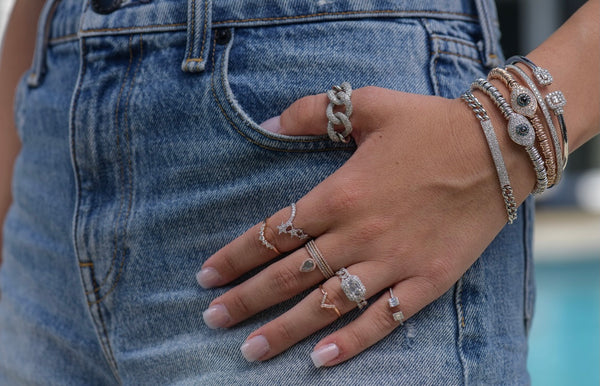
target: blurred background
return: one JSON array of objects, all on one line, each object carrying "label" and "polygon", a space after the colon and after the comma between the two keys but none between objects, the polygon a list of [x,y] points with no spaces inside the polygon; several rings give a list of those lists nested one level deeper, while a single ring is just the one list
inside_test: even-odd
[{"label": "blurred background", "polygon": [[[600,385],[600,135],[571,155],[563,182],[537,199],[534,255],[536,263],[537,301],[530,342],[529,366],[533,385],[553,386],[572,385]],[[502,42],[506,57],[516,54],[526,54],[547,38],[552,32],[583,4],[584,0],[497,0],[501,28],[503,33]],[[0,0],[0,41],[10,9],[14,0]],[[589,106],[597,110],[600,106]]]}]

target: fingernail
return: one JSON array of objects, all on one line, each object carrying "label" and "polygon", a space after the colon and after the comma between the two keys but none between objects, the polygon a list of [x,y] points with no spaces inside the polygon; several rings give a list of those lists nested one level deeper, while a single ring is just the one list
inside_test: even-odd
[{"label": "fingernail", "polygon": [[220,275],[215,268],[208,267],[203,269],[196,274],[196,278],[199,285],[204,288],[209,288],[217,286],[221,279]]},{"label": "fingernail", "polygon": [[205,323],[209,328],[214,329],[224,327],[231,319],[231,318],[225,306],[221,304],[217,304],[210,307],[203,312],[203,318]]},{"label": "fingernail", "polygon": [[256,361],[267,353],[270,349],[269,344],[266,338],[262,335],[258,335],[248,340],[241,346],[241,350],[242,354],[247,361],[252,362]]},{"label": "fingernail", "polygon": [[316,368],[318,368],[329,362],[334,359],[339,355],[339,349],[337,345],[332,343],[324,346],[312,352],[310,356]]},{"label": "fingernail", "polygon": [[280,116],[276,116],[267,120],[260,124],[260,126],[264,129],[275,133],[279,133],[281,131],[280,120]]}]

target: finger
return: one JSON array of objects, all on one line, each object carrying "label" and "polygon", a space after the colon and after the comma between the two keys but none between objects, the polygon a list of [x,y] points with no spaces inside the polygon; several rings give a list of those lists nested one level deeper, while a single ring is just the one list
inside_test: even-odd
[{"label": "finger", "polygon": [[[306,234],[308,238],[302,239],[280,231],[277,227],[288,222],[291,216],[291,207],[284,208],[265,220],[264,229],[262,222],[254,226],[218,251],[203,264],[201,271],[197,273],[198,283],[205,288],[209,288],[226,284],[249,271],[266,263],[283,253],[291,251],[303,245],[311,237],[316,237],[328,230],[329,222],[321,210],[321,205],[314,206],[306,203],[315,201],[308,199],[299,201],[296,205],[296,215],[292,224],[295,229]],[[265,240],[261,242],[261,229]],[[266,245],[272,245],[272,250]]]},{"label": "finger", "polygon": [[[296,101],[285,110],[277,117],[271,118],[260,125],[267,130],[291,136],[306,135],[322,135],[327,133],[327,117],[325,113],[329,102],[328,96],[325,93],[303,97]],[[373,109],[378,109],[390,99],[389,95],[392,91],[370,86],[353,90],[351,100],[353,104],[353,112],[350,120],[353,126],[352,136],[356,139],[360,137],[362,131],[378,125],[372,118],[376,115]],[[334,111],[343,111],[338,106]]]},{"label": "finger", "polygon": [[[252,333],[242,346],[242,352],[245,358],[250,361],[265,360],[273,357],[284,351],[301,340],[330,324],[339,317],[334,308],[322,308],[323,293],[317,288],[290,310]],[[382,290],[382,283],[388,282],[386,276],[390,275],[390,271],[381,265],[371,263],[360,263],[347,268],[352,275],[359,272],[360,278],[366,289],[365,299]],[[348,299],[341,288],[339,277],[333,277],[323,284],[323,288],[326,292],[325,304],[334,305],[342,316],[357,307],[356,303]]]},{"label": "finger", "polygon": [[[209,308],[203,314],[205,322],[209,327],[214,328],[230,327],[265,309],[282,302],[302,292],[329,277],[341,267],[351,265],[360,261],[361,255],[338,235],[326,234],[313,242],[329,269],[329,276],[323,272],[306,248],[301,248],[289,256],[269,266],[251,278],[212,301]],[[313,271],[303,272],[299,268],[309,260],[313,263]]]},{"label": "finger", "polygon": [[376,301],[358,318],[339,330],[320,341],[310,355],[316,367],[337,365],[353,357],[384,338],[403,323],[393,318],[395,313],[400,312],[404,320],[409,318],[436,298],[429,285],[417,278],[411,278],[400,282],[393,287],[393,293],[398,298],[399,306],[391,308],[388,302],[390,295],[388,291]]}]

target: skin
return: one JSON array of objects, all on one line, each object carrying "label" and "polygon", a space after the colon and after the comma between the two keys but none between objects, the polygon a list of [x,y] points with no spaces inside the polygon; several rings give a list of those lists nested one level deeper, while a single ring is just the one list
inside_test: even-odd
[{"label": "skin", "polygon": [[[347,163],[298,201],[294,225],[312,236],[334,271],[342,267],[359,276],[367,289],[367,298],[391,286],[406,318],[410,317],[448,290],[476,260],[508,221],[500,193],[495,169],[478,120],[463,101],[411,94],[373,87],[353,91],[352,135],[358,148]],[[259,360],[272,358],[337,319],[335,312],[318,308],[322,295],[316,286],[324,279],[319,270],[304,274],[297,269],[308,256],[302,241],[285,234],[279,235],[275,226],[287,220],[291,209],[285,208],[269,217],[265,237],[281,252],[295,251],[288,256],[270,265],[256,275],[213,300],[210,306],[223,305],[230,316],[223,318],[220,327],[228,328],[269,307],[310,288],[316,289],[290,310],[250,334],[248,339],[261,335],[269,342],[269,349]],[[561,89],[568,101],[566,112],[571,152],[600,132],[599,59],[600,1],[589,1],[545,42],[527,56],[537,64],[550,70],[556,80],[545,92]],[[334,342],[339,348],[339,355],[324,365],[333,366],[353,357],[391,333],[399,324],[392,320],[386,294],[374,300],[359,317],[319,342],[315,350]],[[274,259],[278,254],[265,248],[258,240],[259,223],[208,259],[202,267],[217,270],[207,287],[225,285],[250,270]],[[486,95],[476,91],[475,95],[485,106],[495,127],[517,202],[522,203],[535,186],[535,175],[525,151],[511,141],[506,132],[506,121]],[[327,121],[324,112],[329,100],[325,94],[301,98],[282,113],[278,132],[289,135],[324,134]],[[356,307],[342,292],[337,277],[323,282],[329,300],[344,314]],[[505,96],[509,93],[501,83],[493,81]]]},{"label": "skin", "polygon": [[[18,82],[23,73],[31,66],[35,42],[37,21],[44,2],[40,0],[18,0],[14,6],[11,18],[6,30],[2,54],[0,60],[0,109],[0,224],[4,223],[4,218],[12,200],[10,188],[12,176],[12,171],[15,159],[20,149],[20,144],[15,127],[12,110],[14,94]],[[2,232],[0,232],[0,251],[2,250]],[[0,252],[0,264],[2,259]]]},{"label": "skin", "polygon": [[[353,136],[358,149],[348,162],[299,201],[295,225],[314,237],[323,254],[334,269],[344,266],[361,277],[369,297],[392,286],[406,318],[410,317],[448,290],[477,258],[506,223],[506,213],[499,194],[496,173],[478,121],[462,101],[404,93],[373,87],[353,91]],[[569,102],[566,111],[569,127],[570,149],[574,150],[600,131],[599,109],[589,106],[599,106],[599,3],[591,0],[544,44],[528,55],[533,61],[550,70],[556,80],[551,89],[561,89]],[[300,273],[297,268],[308,256],[301,242],[268,227],[265,235],[281,252],[296,251],[213,301],[210,306],[223,305],[229,310],[230,319],[221,327],[232,327],[246,318],[318,284],[322,279],[320,272]],[[19,148],[11,109],[14,90],[21,74],[30,66],[37,18],[43,1],[20,0],[16,4],[7,33],[0,71],[0,205],[0,223],[10,203],[10,182],[14,160]],[[271,347],[259,360],[267,360],[335,320],[336,313],[315,307],[321,300],[321,292],[316,288],[310,295],[287,312],[255,331],[248,338],[264,335]],[[340,354],[325,365],[332,366],[349,359],[388,335],[398,324],[391,319],[386,294],[370,305],[358,318],[318,343],[315,350],[335,342]],[[278,257],[258,242],[258,224],[206,260],[203,268],[214,268],[219,273],[211,285],[225,285],[251,269]],[[517,201],[521,203],[533,188],[535,179],[527,155],[506,136],[503,118],[487,97],[475,92],[490,114],[501,145]],[[291,135],[324,134],[327,121],[323,114],[328,98],[322,94],[299,100],[282,113],[280,133]],[[344,314],[356,306],[344,297],[336,277],[322,283],[329,300]],[[270,216],[268,224],[279,224],[289,218],[289,207]],[[505,94],[507,90],[495,83]]]}]

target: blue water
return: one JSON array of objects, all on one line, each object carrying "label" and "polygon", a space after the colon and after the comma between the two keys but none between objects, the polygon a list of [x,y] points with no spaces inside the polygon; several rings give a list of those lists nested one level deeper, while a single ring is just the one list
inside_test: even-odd
[{"label": "blue water", "polygon": [[528,366],[534,386],[588,386],[600,386],[600,258],[570,261],[550,262],[536,262],[537,298],[534,320],[531,328]]}]

